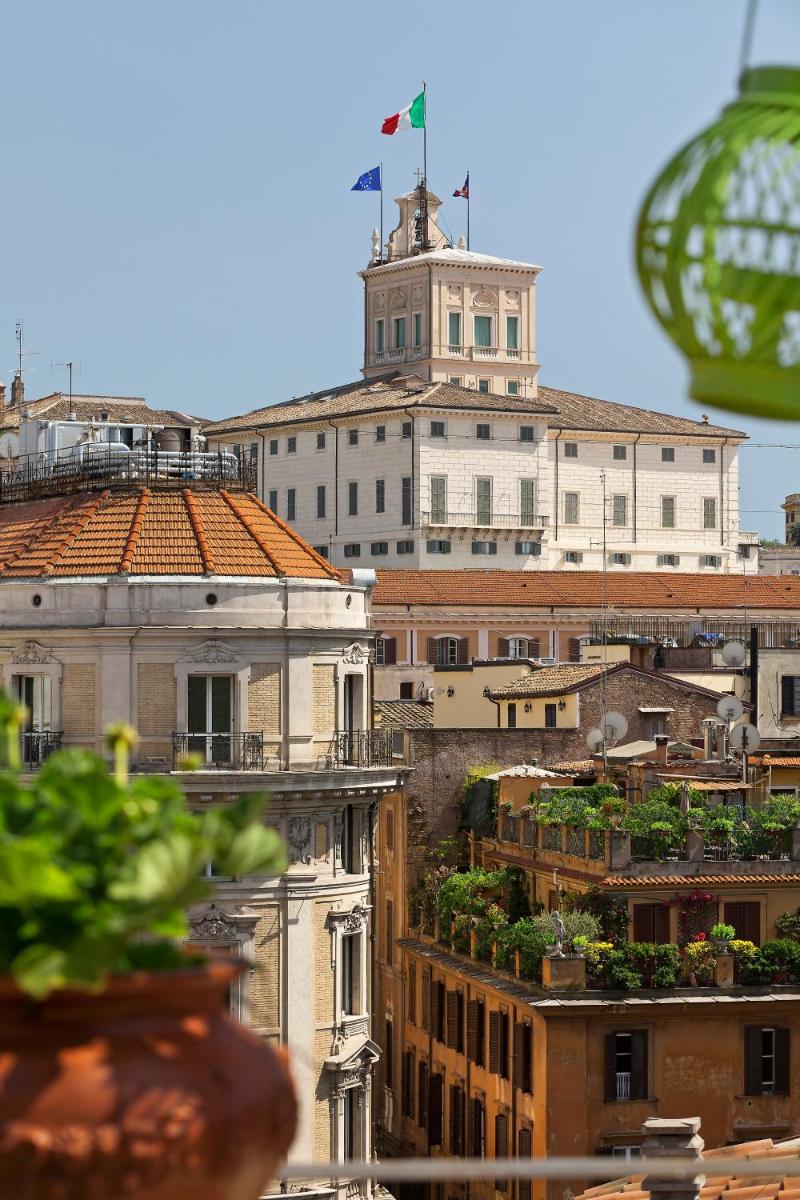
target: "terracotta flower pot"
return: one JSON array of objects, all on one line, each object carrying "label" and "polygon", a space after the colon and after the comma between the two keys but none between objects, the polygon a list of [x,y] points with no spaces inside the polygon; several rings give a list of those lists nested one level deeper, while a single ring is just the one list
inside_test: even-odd
[{"label": "terracotta flower pot", "polygon": [[235,964],[214,963],[178,972],[114,976],[103,993],[63,990],[38,1003],[21,993],[11,979],[0,978],[0,1196],[20,1200],[255,1200],[289,1148],[296,1122],[296,1099],[284,1056],[225,1015],[224,995],[240,968]]}]

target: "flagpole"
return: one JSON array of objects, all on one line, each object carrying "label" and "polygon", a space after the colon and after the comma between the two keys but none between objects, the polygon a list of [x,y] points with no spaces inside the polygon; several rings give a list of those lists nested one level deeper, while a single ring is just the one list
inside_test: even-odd
[{"label": "flagpole", "polygon": [[470,246],[470,200],[471,184],[470,173],[468,169],[467,176],[468,182],[467,193],[467,249],[469,252]]},{"label": "flagpole", "polygon": [[424,187],[422,196],[423,238],[422,250],[428,250],[428,214],[427,193],[428,189],[427,168],[427,125],[428,121],[427,104],[427,84],[423,79],[423,111],[424,115],[423,134],[423,183]]},{"label": "flagpole", "polygon": [[383,213],[383,162],[379,164],[380,173],[379,177],[380,189],[380,232],[379,255],[379,264],[383,262],[384,244],[384,237],[383,226],[384,222]]}]

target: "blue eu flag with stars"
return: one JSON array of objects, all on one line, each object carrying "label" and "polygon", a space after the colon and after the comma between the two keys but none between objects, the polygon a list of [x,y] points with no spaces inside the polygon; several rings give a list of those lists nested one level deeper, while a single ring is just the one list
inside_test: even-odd
[{"label": "blue eu flag with stars", "polygon": [[381,191],[381,170],[379,165],[361,175],[351,189],[354,191]]}]

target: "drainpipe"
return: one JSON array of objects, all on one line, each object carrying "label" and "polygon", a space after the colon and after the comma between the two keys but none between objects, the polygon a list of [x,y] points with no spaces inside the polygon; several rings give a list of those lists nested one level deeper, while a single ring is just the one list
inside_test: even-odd
[{"label": "drainpipe", "polygon": [[726,437],[720,447],[720,545],[724,547],[724,451],[730,439]]},{"label": "drainpipe", "polygon": [[412,434],[411,439],[411,529],[413,533],[415,526],[415,509],[414,505],[415,489],[415,428],[414,415],[407,410],[403,410],[405,415],[409,417],[411,421],[411,430]]},{"label": "drainpipe", "polygon": [[558,540],[559,532],[559,505],[558,501],[559,491],[559,471],[558,444],[564,430],[559,429],[555,439],[554,491],[555,490],[554,508],[555,526],[555,540]]},{"label": "drainpipe", "polygon": [[642,436],[641,432],[636,438],[633,444],[633,467],[632,490],[632,522],[633,526],[632,531],[632,542],[637,542],[637,477],[636,473],[637,463],[637,446]]}]

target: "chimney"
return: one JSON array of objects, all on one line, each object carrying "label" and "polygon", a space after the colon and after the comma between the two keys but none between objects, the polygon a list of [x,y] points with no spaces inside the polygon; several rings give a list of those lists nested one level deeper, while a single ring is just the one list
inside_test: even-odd
[{"label": "chimney", "polygon": [[703,756],[705,761],[709,761],[712,757],[712,733],[715,723],[712,718],[707,718],[702,721],[703,737]]},{"label": "chimney", "polygon": [[658,764],[666,766],[668,759],[668,735],[658,734],[654,738],[656,745],[656,752],[655,757]]},{"label": "chimney", "polygon": [[0,383],[0,409],[5,408],[5,384]]},{"label": "chimney", "polygon": [[[700,1117],[678,1119],[650,1118],[643,1123],[642,1128],[646,1138],[642,1145],[645,1174],[641,1184],[642,1189],[650,1192],[651,1200],[696,1200],[705,1181],[705,1177],[700,1170],[701,1164],[700,1154],[704,1146],[703,1140],[699,1135]],[[647,1158],[675,1161],[676,1165],[685,1165],[687,1170],[686,1177],[681,1179],[647,1174]]]},{"label": "chimney", "polygon": [[11,405],[21,408],[24,401],[24,384],[21,374],[16,374],[13,379],[11,393]]}]

